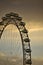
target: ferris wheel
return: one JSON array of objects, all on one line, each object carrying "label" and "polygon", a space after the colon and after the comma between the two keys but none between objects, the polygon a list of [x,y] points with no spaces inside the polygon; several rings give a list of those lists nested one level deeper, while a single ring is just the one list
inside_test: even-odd
[{"label": "ferris wheel", "polygon": [[18,28],[21,39],[23,51],[23,65],[31,65],[32,64],[31,57],[31,53],[30,40],[29,38],[27,29],[25,28],[25,24],[26,23],[22,22],[22,17],[18,17],[20,16],[16,13],[11,12],[7,14],[6,13],[5,17],[2,17],[2,21],[0,23],[0,28],[1,26],[0,31],[0,40],[1,38],[1,37],[3,33],[3,32],[7,25],[12,24],[16,25],[17,29]]}]

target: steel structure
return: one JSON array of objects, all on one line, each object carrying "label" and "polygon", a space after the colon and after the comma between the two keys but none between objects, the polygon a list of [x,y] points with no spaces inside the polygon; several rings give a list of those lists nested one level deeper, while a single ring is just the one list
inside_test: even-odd
[{"label": "steel structure", "polygon": [[10,13],[5,15],[5,17],[2,17],[2,21],[0,23],[0,39],[4,30],[7,25],[12,24],[16,25],[19,31],[21,38],[23,51],[23,65],[31,65],[32,64],[31,59],[31,53],[30,40],[28,36],[28,32],[26,28],[25,29],[25,24],[26,23],[22,22],[22,17],[18,17],[20,16],[16,13],[10,12]]}]

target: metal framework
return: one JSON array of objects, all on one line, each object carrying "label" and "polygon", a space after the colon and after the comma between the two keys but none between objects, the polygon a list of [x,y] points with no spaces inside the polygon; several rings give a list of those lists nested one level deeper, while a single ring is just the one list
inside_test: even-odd
[{"label": "metal framework", "polygon": [[2,17],[2,21],[0,23],[0,39],[4,30],[7,25],[12,24],[16,25],[19,31],[21,38],[23,51],[23,65],[31,65],[32,64],[31,59],[31,53],[30,40],[28,36],[28,32],[26,28],[25,29],[25,24],[26,23],[22,22],[22,17],[18,17],[20,16],[16,13],[11,12],[7,14],[4,16],[6,17]]}]

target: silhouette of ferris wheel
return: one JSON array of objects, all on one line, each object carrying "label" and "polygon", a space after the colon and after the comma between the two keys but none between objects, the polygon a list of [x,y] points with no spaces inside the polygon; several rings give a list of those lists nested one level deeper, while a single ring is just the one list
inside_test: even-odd
[{"label": "silhouette of ferris wheel", "polygon": [[28,36],[28,32],[26,28],[25,29],[25,24],[26,23],[22,22],[22,17],[18,17],[20,16],[16,13],[11,12],[7,14],[4,16],[6,17],[2,17],[2,21],[0,23],[1,28],[0,31],[0,39],[1,37],[3,32],[7,25],[12,24],[16,25],[17,29],[18,28],[20,35],[22,43],[23,53],[23,65],[31,65],[32,64],[31,59],[31,53],[30,40]]}]

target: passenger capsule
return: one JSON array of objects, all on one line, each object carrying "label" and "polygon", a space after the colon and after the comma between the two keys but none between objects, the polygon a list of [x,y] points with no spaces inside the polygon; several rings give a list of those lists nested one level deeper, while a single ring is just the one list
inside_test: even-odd
[{"label": "passenger capsule", "polygon": [[25,38],[24,41],[26,42],[30,42],[29,38]]},{"label": "passenger capsule", "polygon": [[32,51],[30,49],[26,49],[24,50],[28,53]]},{"label": "passenger capsule", "polygon": [[32,64],[32,62],[29,58],[27,61],[26,59],[26,64]]},{"label": "passenger capsule", "polygon": [[22,17],[17,17],[17,20],[20,21],[22,20]]},{"label": "passenger capsule", "polygon": [[29,32],[25,29],[24,29],[20,32],[27,33]]},{"label": "passenger capsule", "polygon": [[16,17],[20,16],[16,13],[11,12],[10,15]]},{"label": "passenger capsule", "polygon": [[3,25],[5,23],[1,22],[0,21],[0,25]]},{"label": "passenger capsule", "polygon": [[20,22],[19,25],[24,26],[25,26],[25,23],[24,22]]},{"label": "passenger capsule", "polygon": [[6,17],[10,17],[10,14],[6,14]]},{"label": "passenger capsule", "polygon": [[6,17],[2,17],[3,22],[4,20],[8,20],[7,19]]}]

